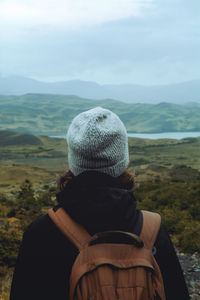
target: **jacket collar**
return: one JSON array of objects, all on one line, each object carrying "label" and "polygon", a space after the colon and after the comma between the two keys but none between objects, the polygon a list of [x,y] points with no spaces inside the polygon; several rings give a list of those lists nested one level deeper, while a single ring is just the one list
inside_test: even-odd
[{"label": "jacket collar", "polygon": [[85,172],[75,177],[68,183],[63,191],[57,194],[57,198],[59,205],[65,209],[74,220],[83,225],[90,234],[93,234],[97,232],[108,230],[117,230],[132,231],[131,229],[136,219],[137,212],[136,207],[136,202],[132,191],[126,189],[118,178],[114,178],[106,174],[93,171]]}]

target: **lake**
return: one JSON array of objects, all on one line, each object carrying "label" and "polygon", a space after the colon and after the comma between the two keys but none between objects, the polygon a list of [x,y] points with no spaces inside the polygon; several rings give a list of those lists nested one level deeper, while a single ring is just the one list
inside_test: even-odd
[{"label": "lake", "polygon": [[148,139],[177,139],[179,140],[185,138],[191,137],[195,138],[196,137],[200,137],[200,132],[168,132],[166,133],[153,133],[148,134],[132,133],[128,133],[129,138],[130,137],[134,137]]},{"label": "lake", "polygon": [[[152,133],[148,134],[142,133],[130,133],[129,131],[128,136],[130,137],[134,137],[148,139],[177,139],[179,140],[185,138],[191,137],[195,138],[196,137],[200,137],[200,132],[176,132],[158,133]],[[65,138],[65,136],[51,136],[49,137],[60,138]]]}]

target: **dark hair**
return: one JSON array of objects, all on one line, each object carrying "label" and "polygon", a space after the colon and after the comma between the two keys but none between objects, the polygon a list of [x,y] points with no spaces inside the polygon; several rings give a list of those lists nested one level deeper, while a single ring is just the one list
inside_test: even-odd
[{"label": "dark hair", "polygon": [[64,190],[64,189],[68,182],[72,180],[74,177],[73,172],[72,174],[71,170],[66,170],[66,172],[61,175],[60,176],[57,181],[57,191],[59,192],[63,190]]},{"label": "dark hair", "polygon": [[[130,172],[127,170],[124,172],[118,177],[117,178],[119,181],[124,187],[124,188],[129,189],[129,190],[133,188],[135,183],[134,175]],[[57,183],[57,191],[59,192],[63,190],[64,190],[65,186],[75,177],[71,171],[72,170],[66,170],[66,172],[64,173],[58,178]]]}]

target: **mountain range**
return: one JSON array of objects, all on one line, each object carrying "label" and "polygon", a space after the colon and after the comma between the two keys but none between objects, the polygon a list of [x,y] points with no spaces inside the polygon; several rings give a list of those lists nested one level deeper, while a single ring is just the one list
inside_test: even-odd
[{"label": "mountain range", "polygon": [[29,93],[51,94],[62,95],[76,95],[80,97],[98,100],[103,99],[115,99],[123,102],[132,103],[142,103],[157,104],[161,102],[166,102],[180,104],[196,102],[200,104],[200,80],[196,80],[174,84],[153,86],[129,84],[119,84],[121,85],[107,84],[101,85],[94,82],[77,80],[64,81],[51,83],[49,82],[44,82],[29,78],[17,76],[9,76],[7,77],[0,77],[0,94],[5,95],[21,95]]}]

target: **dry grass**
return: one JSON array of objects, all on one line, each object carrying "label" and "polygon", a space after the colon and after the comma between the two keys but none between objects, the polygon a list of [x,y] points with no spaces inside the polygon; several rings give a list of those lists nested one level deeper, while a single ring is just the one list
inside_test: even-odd
[{"label": "dry grass", "polygon": [[44,169],[36,167],[32,167],[24,165],[8,164],[6,165],[1,163],[0,166],[0,176],[1,180],[0,185],[0,193],[4,193],[9,194],[12,192],[10,191],[14,192],[19,189],[19,188],[23,181],[27,180],[28,179],[32,182],[33,186],[33,188],[37,188],[41,186],[46,183],[50,182],[56,179],[56,174],[53,172],[48,171]]},{"label": "dry grass", "polygon": [[11,270],[10,270],[3,279],[0,284],[0,300],[9,300],[10,295],[10,291],[12,278],[13,271]]}]

